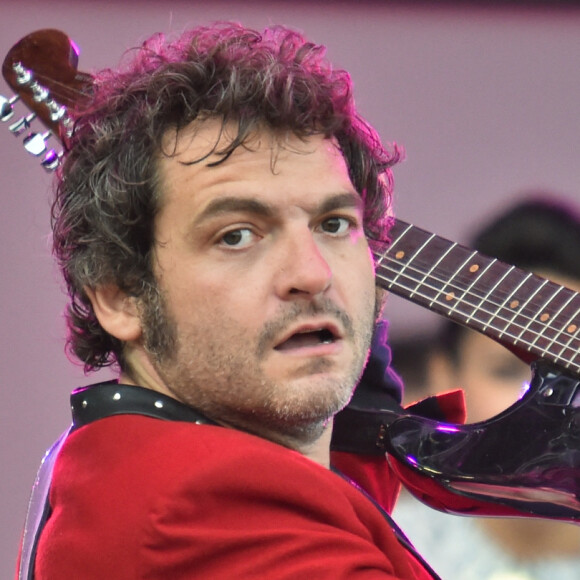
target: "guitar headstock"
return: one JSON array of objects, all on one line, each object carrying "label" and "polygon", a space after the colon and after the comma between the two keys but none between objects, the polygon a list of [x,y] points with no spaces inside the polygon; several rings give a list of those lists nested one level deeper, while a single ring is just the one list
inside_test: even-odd
[{"label": "guitar headstock", "polygon": [[[92,85],[92,76],[77,70],[79,51],[73,41],[64,33],[55,29],[42,29],[34,32],[23,38],[10,49],[2,65],[2,75],[15,94],[10,98],[0,95],[0,122],[8,122],[13,120],[15,113],[15,104],[19,101],[23,103],[27,109],[27,114],[10,123],[8,127],[11,133],[18,137],[23,137],[24,148],[33,155],[42,158],[41,165],[49,171],[56,169],[59,163],[61,154],[54,149],[47,149],[47,140],[52,137],[61,143],[70,130],[71,121],[68,112],[71,107],[80,105]],[[31,124],[36,120],[40,121],[46,130],[42,132],[34,131]]]}]

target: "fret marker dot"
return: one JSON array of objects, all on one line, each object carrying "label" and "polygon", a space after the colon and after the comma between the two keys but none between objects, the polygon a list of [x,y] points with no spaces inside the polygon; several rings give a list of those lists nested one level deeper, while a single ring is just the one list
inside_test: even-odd
[{"label": "fret marker dot", "polygon": [[472,273],[474,273],[478,271],[480,267],[478,264],[472,264],[474,265],[470,266],[469,271]]},{"label": "fret marker dot", "polygon": [[401,259],[405,256],[405,252],[403,251],[398,251],[395,255],[396,259]]},{"label": "fret marker dot", "polygon": [[567,329],[568,332],[570,333],[574,333],[578,328],[576,324],[571,324]]},{"label": "fret marker dot", "polygon": [[455,295],[454,292],[450,292],[446,294],[445,299],[446,301],[450,301],[454,299]]},{"label": "fret marker dot", "polygon": [[509,305],[510,307],[510,308],[514,309],[518,307],[519,305],[519,301],[517,300],[512,300]]},{"label": "fret marker dot", "polygon": [[546,322],[550,317],[551,316],[547,313],[543,313],[540,317],[540,319],[542,322]]}]

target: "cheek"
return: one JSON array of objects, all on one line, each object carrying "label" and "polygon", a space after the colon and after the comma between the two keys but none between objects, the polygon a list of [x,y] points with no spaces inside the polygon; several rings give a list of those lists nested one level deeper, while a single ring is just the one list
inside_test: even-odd
[{"label": "cheek", "polygon": [[355,257],[345,262],[342,266],[341,274],[348,285],[353,288],[354,295],[362,295],[367,296],[371,293],[375,293],[376,278],[375,273],[375,265],[369,248],[362,242],[360,243],[365,248],[360,251],[355,253]]},{"label": "cheek", "polygon": [[263,319],[262,314],[265,310],[265,300],[257,291],[250,280],[237,279],[232,282],[227,278],[222,277],[218,282],[211,282],[206,279],[202,281],[195,281],[191,283],[192,288],[183,288],[176,297],[175,308],[178,329],[182,329],[184,333],[190,336],[207,336],[208,341],[211,335],[213,341],[220,340],[228,341],[233,340],[234,335],[244,334],[249,342]]}]

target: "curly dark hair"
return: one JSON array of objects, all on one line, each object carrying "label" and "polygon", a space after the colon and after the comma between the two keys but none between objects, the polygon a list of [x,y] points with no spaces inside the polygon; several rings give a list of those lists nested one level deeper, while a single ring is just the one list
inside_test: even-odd
[{"label": "curly dark hair", "polygon": [[289,131],[302,138],[317,134],[336,139],[347,164],[353,185],[365,201],[364,228],[369,240],[384,240],[389,222],[386,215],[391,202],[392,178],[390,167],[403,155],[397,146],[383,147],[375,131],[357,114],[354,104],[351,79],[346,71],[334,70],[324,57],[325,48],[307,41],[301,34],[279,26],[267,28],[262,34],[235,23],[221,23],[194,29],[167,43],[163,35],[155,35],[129,55],[129,62],[116,71],[108,69],[96,74],[91,95],[73,114],[74,128],[66,143],[52,211],[54,252],[66,281],[70,298],[68,310],[69,350],[84,363],[85,372],[116,363],[124,370],[123,344],[100,327],[85,289],[112,283],[131,296],[141,297],[156,286],[151,264],[153,225],[162,193],[158,182],[157,159],[172,152],[163,150],[163,137],[170,130],[180,131],[196,119],[217,118],[238,128],[236,137],[220,154],[226,158],[260,126],[275,131]]}]

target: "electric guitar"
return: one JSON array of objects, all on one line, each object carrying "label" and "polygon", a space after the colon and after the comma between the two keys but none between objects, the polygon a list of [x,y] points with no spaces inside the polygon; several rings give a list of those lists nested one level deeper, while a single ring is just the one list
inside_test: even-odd
[{"label": "electric guitar", "polygon": [[[386,248],[374,251],[377,263],[377,283],[391,292],[438,313],[456,322],[485,334],[507,347],[528,363],[542,358],[576,375],[580,375],[580,295],[570,289],[486,256],[395,218],[390,234],[391,241]],[[35,31],[21,40],[10,50],[3,63],[2,74],[15,94],[12,98],[0,97],[0,121],[8,124],[10,132],[23,139],[23,145],[32,154],[41,158],[41,166],[52,171],[58,166],[60,155],[54,148],[48,148],[49,140],[63,141],[70,129],[69,107],[80,107],[91,88],[92,75],[77,71],[78,49],[65,33],[53,29]],[[17,100],[23,101],[28,113],[12,122]],[[46,129],[42,132],[32,131],[32,124],[37,118]]]}]

